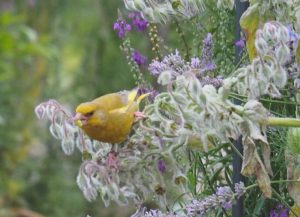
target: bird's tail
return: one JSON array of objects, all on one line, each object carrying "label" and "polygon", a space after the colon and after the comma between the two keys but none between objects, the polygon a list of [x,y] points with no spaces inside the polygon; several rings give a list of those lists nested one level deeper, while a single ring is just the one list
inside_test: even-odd
[{"label": "bird's tail", "polygon": [[146,93],[141,95],[137,98],[138,90],[135,89],[131,91],[128,96],[128,104],[132,104],[130,103],[135,102],[138,104],[145,98],[150,95],[150,93]]},{"label": "bird's tail", "polygon": [[128,94],[128,101],[127,105],[124,106],[120,108],[116,109],[115,109],[109,112],[118,112],[125,113],[130,111],[134,112],[138,111],[138,106],[141,101],[149,95],[150,95],[150,93],[142,94],[141,96],[137,97],[138,91],[135,89]]}]

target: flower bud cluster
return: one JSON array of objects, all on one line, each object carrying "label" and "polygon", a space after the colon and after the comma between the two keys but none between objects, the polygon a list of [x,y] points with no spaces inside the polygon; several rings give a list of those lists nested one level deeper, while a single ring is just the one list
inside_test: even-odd
[{"label": "flower bud cluster", "polygon": [[124,3],[127,9],[131,11],[137,11],[142,12],[148,21],[155,23],[166,23],[172,19],[170,18],[176,17],[176,19],[189,19],[199,14],[205,10],[205,5],[203,0],[183,0],[169,1],[165,0],[161,1],[157,0],[124,0]]},{"label": "flower bud cluster", "polygon": [[73,125],[72,115],[68,112],[55,100],[50,100],[40,104],[35,108],[35,112],[38,118],[41,119],[47,118],[51,121],[49,129],[53,137],[61,141],[61,146],[63,150],[66,155],[71,155],[73,152],[76,144],[80,149],[82,146],[81,142],[82,136],[82,132],[79,131],[77,127]]},{"label": "flower bud cluster", "polygon": [[297,0],[271,0],[273,1],[257,0],[259,1],[255,1],[255,5],[257,5],[261,16],[265,16],[270,11],[272,11],[272,13],[276,19],[276,20],[286,24],[289,24],[294,23],[297,31],[299,32],[300,30],[300,22],[299,18],[300,10],[300,2]]},{"label": "flower bud cluster", "polygon": [[209,75],[208,74],[216,69],[216,66],[213,60],[213,42],[211,33],[208,33],[206,37],[203,41],[203,47],[202,51],[201,58],[197,57],[192,57],[190,62],[185,62],[178,51],[177,49],[174,54],[170,54],[164,57],[161,61],[157,60],[153,60],[148,69],[153,76],[158,76],[158,83],[165,85],[169,84],[175,80],[177,76],[181,75],[185,72],[190,71],[195,74],[198,79],[200,80],[202,85],[211,84],[219,88],[222,84],[222,77],[214,78]]},{"label": "flower bud cluster", "polygon": [[251,65],[240,68],[234,73],[238,79],[236,86],[236,90],[243,95],[247,95],[251,99],[255,99],[262,95],[267,94],[272,97],[277,98],[281,96],[279,89],[284,87],[286,85],[288,78],[287,66],[292,58],[294,58],[294,53],[289,46],[292,39],[289,29],[280,23],[274,21],[266,23],[262,29],[257,30],[256,34],[255,45],[257,53],[257,57],[253,59]]},{"label": "flower bud cluster", "polygon": [[145,66],[147,63],[147,57],[142,55],[131,46],[131,42],[129,38],[126,38],[123,42],[120,48],[126,57],[128,65],[130,66],[130,69],[133,75],[133,77],[137,86],[142,86],[146,84],[146,82],[142,73],[141,72],[141,67]]}]

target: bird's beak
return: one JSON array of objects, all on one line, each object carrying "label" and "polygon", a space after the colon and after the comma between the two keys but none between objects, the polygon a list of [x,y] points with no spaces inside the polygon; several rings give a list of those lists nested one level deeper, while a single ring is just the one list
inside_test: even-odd
[{"label": "bird's beak", "polygon": [[87,124],[87,117],[85,116],[81,113],[79,113],[77,112],[73,118],[74,123],[78,126],[81,127],[82,127],[82,126]]}]

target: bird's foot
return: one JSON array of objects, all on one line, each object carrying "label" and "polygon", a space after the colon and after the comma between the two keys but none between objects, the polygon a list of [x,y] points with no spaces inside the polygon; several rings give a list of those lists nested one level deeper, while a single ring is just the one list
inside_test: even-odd
[{"label": "bird's foot", "polygon": [[108,155],[108,157],[106,163],[106,164],[109,168],[118,170],[118,164],[119,164],[117,156],[118,155],[117,152],[113,151],[111,151]]},{"label": "bird's foot", "polygon": [[143,119],[147,117],[143,112],[138,111],[134,113],[135,118],[137,121]]}]

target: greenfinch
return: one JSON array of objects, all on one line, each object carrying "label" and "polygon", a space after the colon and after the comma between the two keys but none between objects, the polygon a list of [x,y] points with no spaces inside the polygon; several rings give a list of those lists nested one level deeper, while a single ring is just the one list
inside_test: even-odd
[{"label": "greenfinch", "polygon": [[138,112],[139,102],[149,94],[144,94],[138,97],[137,96],[137,90],[132,91],[126,91],[115,93],[108,94],[95,99],[89,102],[85,102],[79,105],[76,109],[76,114],[73,119],[76,125],[82,128],[85,133],[91,138],[99,141],[113,144],[120,143],[126,140],[131,130],[135,117],[135,113]]}]

